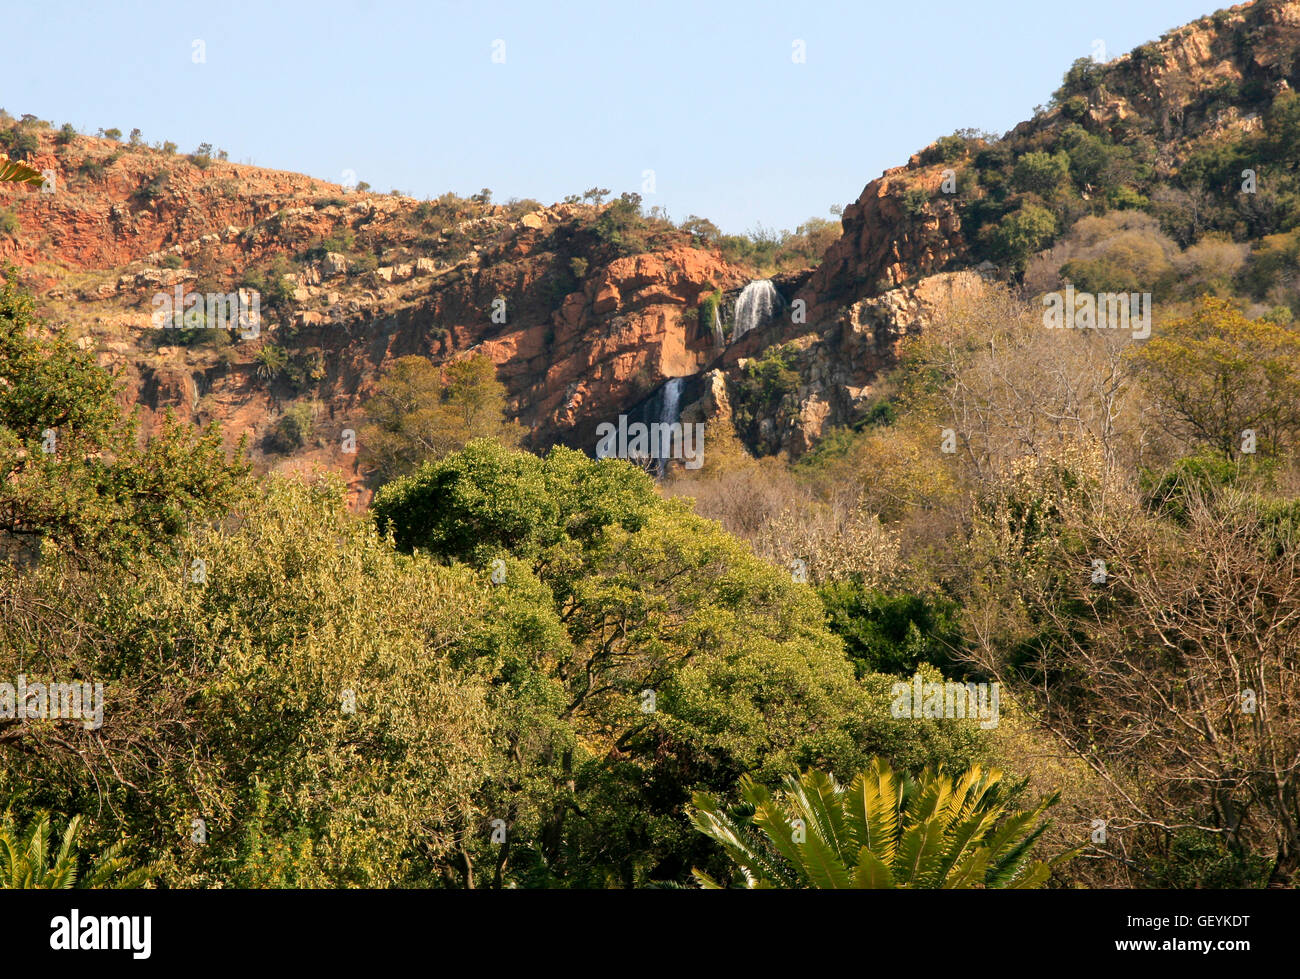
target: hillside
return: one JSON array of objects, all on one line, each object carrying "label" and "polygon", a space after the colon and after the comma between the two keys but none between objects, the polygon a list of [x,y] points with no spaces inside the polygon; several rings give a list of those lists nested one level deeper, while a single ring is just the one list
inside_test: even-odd
[{"label": "hillside", "polygon": [[1105,64],[1076,60],[1047,105],[1007,133],[952,132],[867,184],[838,225],[812,217],[792,232],[735,234],[597,187],[554,204],[449,193],[423,201],[230,162],[206,144],[190,155],[109,129],[95,136],[0,111],[0,508],[0,883],[113,883],[181,888],[987,888],[1122,889],[1292,889],[1300,880],[1300,0],[1263,0],[1206,17]]},{"label": "hillside", "polygon": [[[753,266],[725,258],[714,234],[642,214],[638,198],[496,205],[482,195],[423,201],[346,189],[313,179],[145,145],[59,132],[28,116],[4,130],[10,151],[55,175],[53,194],[29,188],[0,190],[0,204],[17,219],[0,239],[0,260],[17,264],[50,322],[61,324],[125,379],[127,395],[153,423],[167,406],[196,423],[218,420],[232,438],[247,432],[266,469],[319,465],[341,471],[363,493],[355,456],[339,452],[340,432],[361,427],[363,401],[395,357],[416,352],[441,362],[480,351],[496,362],[513,414],[536,449],[559,441],[591,451],[596,425],[645,403],[670,378],[686,378],[682,417],[728,422],[740,407],[738,434],[753,453],[798,457],[834,426],[858,424],[873,407],[876,378],[892,361],[898,339],[923,328],[930,311],[948,296],[978,292],[982,275],[1050,288],[1066,261],[1083,253],[1070,236],[1079,220],[1127,211],[1151,216],[1171,243],[1169,269],[1208,236],[1246,249],[1230,270],[1267,306],[1300,304],[1300,293],[1276,267],[1294,256],[1298,111],[1291,99],[1300,34],[1300,1],[1245,4],[1200,20],[1104,65],[1077,61],[1051,104],[1001,138],[965,132],[945,137],[870,183],[843,214],[843,232],[814,267],[776,276],[781,315],[762,317],[750,334],[721,345],[711,329],[712,308],[729,335],[740,288],[760,274]],[[151,326],[152,296],[179,286],[202,293],[258,288],[268,313],[256,339],[215,331],[179,338]],[[317,420],[311,442],[287,457],[261,447],[280,412],[296,401],[310,406]],[[786,364],[786,386],[755,399],[745,365],[768,348]],[[1235,193],[1243,161],[1257,163],[1259,193]]]}]

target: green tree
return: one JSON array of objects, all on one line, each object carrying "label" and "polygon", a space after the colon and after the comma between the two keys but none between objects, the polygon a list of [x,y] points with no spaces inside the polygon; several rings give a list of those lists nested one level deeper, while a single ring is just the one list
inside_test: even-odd
[{"label": "green tree", "polygon": [[459,449],[475,438],[495,438],[509,445],[518,444],[524,434],[519,426],[506,420],[506,391],[496,377],[496,368],[490,358],[480,355],[440,366],[420,356],[399,357],[363,407],[370,423],[361,432],[362,461],[384,482],[409,472],[426,459],[435,459]]},{"label": "green tree", "polygon": [[303,402],[299,402],[287,407],[278,420],[267,440],[268,446],[274,451],[287,453],[303,447],[312,436],[314,425],[314,412],[313,405]]},{"label": "green tree", "polygon": [[1062,151],[1052,154],[1041,152],[1028,152],[1017,160],[1012,175],[1013,183],[1019,190],[1035,193],[1044,198],[1053,196],[1069,176],[1070,157]]},{"label": "green tree", "polygon": [[230,461],[216,426],[199,432],[166,416],[158,435],[140,442],[134,418],[124,418],[116,400],[118,386],[113,377],[97,365],[90,353],[78,351],[62,336],[47,337],[37,331],[31,301],[14,283],[11,275],[0,287],[0,548],[47,546],[83,554],[114,554],[122,558],[162,545],[190,524],[223,514],[243,490],[248,469],[238,450]]},{"label": "green tree", "polygon": [[[1055,795],[1029,811],[1012,810],[1010,800],[1022,786],[1006,791],[1001,772],[972,767],[956,779],[928,770],[917,780],[897,776],[887,761],[878,758],[846,788],[824,772],[809,770],[799,777],[787,776],[776,796],[748,775],[740,780],[747,816],[732,815],[713,795],[696,793],[691,819],[696,828],[726,849],[745,888],[1030,888],[1042,886],[1060,857],[1050,863],[1032,860],[1033,847],[1048,825],[1039,818],[1058,799]],[[708,889],[721,886],[713,877],[696,869],[695,878]]]},{"label": "green tree", "polygon": [[[0,566],[0,675],[88,676],[103,680],[107,694],[103,727],[87,731],[80,721],[0,722],[0,802],[15,809],[110,814],[98,831],[151,855],[169,886],[432,886],[451,881],[462,845],[490,834],[490,815],[475,805],[482,785],[498,782],[484,679],[453,667],[450,653],[486,611],[486,588],[464,569],[441,568],[429,556],[400,556],[363,518],[349,512],[338,481],[315,484],[274,478],[223,525],[196,528],[173,552],[141,558],[128,576],[113,565],[50,560],[24,573]],[[190,840],[198,818],[207,837],[201,847]]]},{"label": "green tree", "polygon": [[1241,453],[1246,431],[1254,431],[1257,451],[1273,453],[1293,443],[1300,430],[1300,333],[1263,319],[1249,320],[1228,300],[1203,296],[1190,314],[1167,323],[1146,343],[1133,349],[1132,356],[1147,391],[1172,431],[1190,443],[1202,443],[1232,459]]},{"label": "green tree", "polygon": [[876,672],[910,675],[924,662],[948,673],[953,671],[955,654],[962,644],[957,606],[948,599],[907,593],[893,595],[869,588],[854,580],[831,580],[817,588],[824,604],[829,628],[844,640],[847,653],[861,673]]},{"label": "green tree", "polygon": [[1032,255],[1050,242],[1057,230],[1056,219],[1050,211],[1035,204],[1026,204],[1017,210],[1007,215],[996,225],[990,225],[985,229],[993,254],[1010,265],[1018,271],[1023,269]]},{"label": "green tree", "polygon": [[726,790],[746,771],[768,779],[811,763],[850,773],[879,751],[916,770],[940,759],[965,766],[983,743],[974,729],[890,717],[890,677],[872,673],[858,682],[837,640],[825,628],[814,591],[755,557],[749,546],[691,512],[688,502],[660,499],[649,476],[624,461],[593,459],[560,447],[541,459],[482,439],[381,489],[372,508],[380,531],[392,534],[399,547],[471,567],[494,584],[491,608],[462,646],[460,660],[491,680],[510,785],[527,787],[484,804],[515,827],[508,855],[493,867],[499,881],[508,872],[536,884],[634,884],[650,880],[685,880],[691,866],[710,858],[682,815],[692,790]]}]

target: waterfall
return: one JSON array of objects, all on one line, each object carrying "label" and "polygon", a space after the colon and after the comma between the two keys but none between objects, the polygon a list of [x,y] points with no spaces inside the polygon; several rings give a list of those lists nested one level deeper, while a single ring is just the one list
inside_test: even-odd
[{"label": "waterfall", "polygon": [[[659,403],[658,418],[654,420],[668,426],[676,424],[680,422],[681,400],[685,377],[674,377],[667,380],[659,392],[656,399]],[[654,459],[657,477],[662,479],[667,472],[668,458],[661,455]],[[672,453],[674,442],[670,441],[667,447],[670,457]],[[675,441],[680,442],[679,434]]]},{"label": "waterfall", "polygon": [[734,342],[750,331],[766,324],[776,314],[783,301],[770,279],[752,281],[744,287],[736,301],[733,330],[731,340]]},{"label": "waterfall", "polygon": [[712,330],[714,345],[718,347],[724,347],[726,342],[723,330],[719,311],[716,304],[713,309],[713,313]]},{"label": "waterfall", "polygon": [[664,386],[662,394],[662,403],[659,421],[670,425],[678,422],[680,417],[680,402],[685,379],[681,377],[673,377],[668,380]]}]

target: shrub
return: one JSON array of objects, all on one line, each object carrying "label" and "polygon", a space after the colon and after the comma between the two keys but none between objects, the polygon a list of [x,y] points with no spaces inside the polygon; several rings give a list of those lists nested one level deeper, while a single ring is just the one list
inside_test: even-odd
[{"label": "shrub", "polygon": [[304,447],[311,437],[314,427],[314,411],[312,405],[304,402],[296,402],[284,410],[266,440],[268,447],[274,452],[288,453]]},{"label": "shrub", "polygon": [[[929,769],[917,780],[897,775],[887,760],[878,758],[846,787],[822,771],[810,770],[797,777],[787,775],[776,797],[747,774],[740,779],[740,792],[747,804],[741,812],[731,812],[709,793],[695,793],[691,818],[697,830],[721,844],[733,862],[736,885],[748,888],[1006,888],[1042,887],[1053,866],[1073,855],[1068,853],[1048,863],[1032,860],[1033,847],[1048,826],[1039,817],[1060,798],[1055,794],[1028,812],[1011,808],[1024,783],[1006,785],[1001,771],[974,766],[956,779]],[[697,869],[694,876],[705,888],[720,888],[718,881]]]},{"label": "shrub", "polygon": [[762,355],[746,364],[744,375],[738,386],[734,415],[738,431],[743,431],[756,424],[760,419],[777,411],[787,397],[797,392],[801,375],[793,368],[797,349],[793,344],[769,347]]},{"label": "shrub", "polygon": [[1058,104],[1071,96],[1083,93],[1095,87],[1102,73],[1102,65],[1091,58],[1076,58],[1064,76],[1062,85],[1052,97]]},{"label": "shrub", "polygon": [[170,180],[170,171],[164,169],[158,172],[137,190],[136,197],[140,200],[147,203],[158,199],[168,187]]},{"label": "shrub", "polygon": [[851,580],[825,582],[818,589],[826,609],[828,627],[845,641],[846,651],[860,675],[871,672],[889,673],[910,676],[924,663],[940,669],[947,676],[960,679],[961,671],[955,668],[955,656],[961,648],[959,621],[960,609],[951,600],[914,594],[888,594]]},{"label": "shrub", "polygon": [[1018,159],[1013,170],[1012,179],[1017,189],[1038,194],[1046,198],[1052,196],[1058,190],[1069,174],[1070,157],[1064,151],[1055,153],[1035,152],[1026,153]]},{"label": "shrub", "polygon": [[1050,211],[1038,205],[1026,204],[1016,211],[1007,215],[996,225],[985,229],[992,253],[1018,271],[1023,270],[1030,256],[1050,242],[1057,229],[1056,219]]},{"label": "shrub", "polygon": [[272,343],[267,343],[258,352],[255,358],[257,376],[265,381],[271,381],[279,377],[285,370],[288,365],[288,355],[284,349]]},{"label": "shrub", "polygon": [[633,193],[625,193],[603,210],[592,226],[599,241],[613,248],[618,255],[636,254],[645,251],[647,246],[646,223],[641,213],[641,196]]},{"label": "shrub", "polygon": [[1075,120],[1081,119],[1087,112],[1089,108],[1089,101],[1085,96],[1079,95],[1075,95],[1065,100],[1061,105],[1061,111],[1063,116],[1068,119]]},{"label": "shrub", "polygon": [[28,160],[40,151],[40,140],[36,133],[26,126],[20,126],[4,131],[0,131],[0,149],[13,159],[21,161]]},{"label": "shrub", "polygon": [[954,162],[964,157],[967,151],[967,140],[959,135],[953,134],[939,138],[932,146],[926,149],[921,155],[922,162],[928,164],[939,162],[949,163]]},{"label": "shrub", "polygon": [[903,193],[902,202],[904,212],[914,218],[923,216],[930,199],[929,193],[922,188],[909,188]]}]

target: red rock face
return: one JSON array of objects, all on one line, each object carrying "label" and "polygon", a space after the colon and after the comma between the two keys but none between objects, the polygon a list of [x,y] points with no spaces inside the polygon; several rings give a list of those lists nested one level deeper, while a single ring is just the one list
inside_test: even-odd
[{"label": "red rock face", "polygon": [[[846,208],[843,215],[844,234],[829,249],[799,295],[808,302],[810,324],[834,318],[835,308],[901,285],[908,281],[958,266],[967,259],[968,247],[961,234],[961,221],[951,199],[942,192],[944,166],[922,167],[915,161],[907,167],[894,168],[868,184],[856,202]],[[904,192],[919,189],[929,196],[919,213],[910,213],[904,202]]]},{"label": "red rock face", "polygon": [[[830,426],[851,422],[867,401],[876,375],[892,363],[897,338],[923,326],[942,294],[982,287],[968,272],[970,252],[953,199],[942,191],[945,166],[912,160],[870,182],[843,214],[843,232],[816,269],[775,277],[788,308],[773,322],[721,350],[698,321],[701,298],[720,289],[729,297],[756,274],[692,245],[690,235],[662,228],[647,239],[644,253],[620,256],[597,232],[598,208],[570,203],[528,210],[455,199],[429,219],[429,204],[387,195],[355,194],[311,177],[216,161],[202,168],[184,157],[80,137],[64,148],[45,130],[31,163],[56,175],[53,195],[28,187],[0,187],[0,207],[14,210],[22,226],[16,235],[0,236],[0,261],[18,264],[51,325],[67,324],[80,345],[122,376],[124,403],[141,407],[146,430],[166,407],[195,422],[218,421],[232,440],[247,433],[256,448],[289,401],[317,403],[316,443],[290,456],[253,453],[263,469],[327,469],[344,475],[360,502],[366,495],[355,455],[342,452],[343,433],[363,428],[363,403],[396,357],[417,353],[440,361],[481,352],[491,358],[534,449],[559,441],[590,450],[597,426],[640,403],[669,377],[703,375],[686,413],[726,423],[746,361],[774,343],[795,343],[800,384],[795,400],[761,422],[752,449],[799,455]],[[1300,2],[1244,6],[1174,31],[1144,56],[1125,55],[1104,68],[1106,81],[1086,118],[1097,129],[1137,114],[1165,120],[1162,148],[1175,161],[1204,134],[1208,121],[1184,110],[1208,87],[1266,70],[1275,76],[1300,45]],[[150,325],[150,297],[161,289],[231,289],[279,255],[292,271],[285,306],[258,337],[224,348],[175,346]],[[258,355],[269,345],[319,354],[319,361],[297,386],[259,376]],[[1016,127],[1021,133],[1063,124],[1057,108]]]},{"label": "red rock face", "polygon": [[[17,187],[0,189],[0,204],[19,214],[19,235],[0,239],[0,257],[21,266],[50,323],[72,322],[80,345],[121,376],[123,404],[139,407],[148,432],[167,408],[196,423],[218,422],[232,442],[247,434],[260,467],[282,470],[327,469],[344,475],[359,502],[367,498],[356,455],[342,452],[343,432],[364,426],[362,405],[395,358],[415,353],[441,361],[482,352],[492,359],[509,394],[511,409],[536,448],[558,441],[593,446],[595,427],[646,397],[668,378],[695,374],[720,357],[709,332],[699,330],[697,304],[709,292],[739,288],[751,276],[675,231],[657,235],[647,253],[618,257],[603,251],[588,229],[598,210],[584,205],[560,205],[513,217],[505,208],[479,205],[430,236],[414,200],[356,193],[308,177],[213,161],[205,170],[183,158],[82,137],[59,151],[47,130],[32,165],[55,170],[55,193]],[[267,316],[260,336],[228,347],[178,346],[151,324],[151,298],[159,292],[230,289],[277,254],[292,259],[291,301],[281,317]],[[287,458],[258,450],[282,409],[293,399],[317,402],[316,443]],[[268,344],[320,354],[318,375],[296,388],[259,376],[256,357]],[[372,251],[373,272],[354,268],[359,255],[308,258],[310,247],[351,235]]]}]

